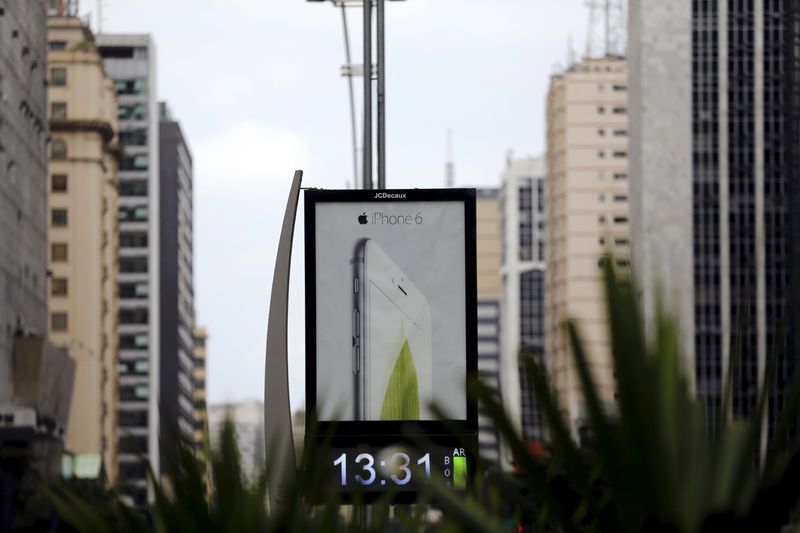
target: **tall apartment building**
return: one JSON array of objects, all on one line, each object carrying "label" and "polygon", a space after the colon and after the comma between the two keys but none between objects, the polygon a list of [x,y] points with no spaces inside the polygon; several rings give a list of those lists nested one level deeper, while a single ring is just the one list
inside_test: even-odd
[{"label": "tall apartment building", "polygon": [[[501,402],[502,394],[500,383],[500,338],[501,318],[500,313],[502,289],[500,272],[502,239],[499,194],[499,190],[495,188],[478,188],[476,206],[477,246],[478,338],[478,374],[483,383],[491,389],[497,400]],[[479,432],[478,436],[479,454],[482,460],[496,463],[500,463],[500,439],[497,429],[490,419],[479,412]]]},{"label": "tall apartment building", "polygon": [[11,401],[11,360],[15,331],[34,331],[44,336],[47,331],[46,273],[47,269],[47,95],[45,86],[47,53],[46,14],[44,2],[4,2],[0,3],[0,112],[3,121],[0,127],[0,244],[0,285],[3,289],[3,296],[0,300],[0,403]]},{"label": "tall apartment building", "polygon": [[160,217],[160,388],[162,423],[162,464],[168,465],[166,454],[176,450],[175,442],[169,443],[177,433],[187,442],[194,441],[194,373],[195,363],[193,352],[195,346],[194,331],[193,236],[193,186],[192,159],[188,144],[179,123],[173,119],[167,105],[162,101],[159,105],[160,121],[159,125]]},{"label": "tall apartment building", "polygon": [[141,457],[149,460],[155,472],[160,472],[159,442],[160,438],[159,398],[160,382],[159,288],[160,282],[159,213],[159,117],[156,99],[155,47],[149,35],[102,35],[96,39],[107,72],[114,80],[118,101],[119,137],[124,153],[119,166],[119,323],[118,327],[119,365],[118,439],[119,487],[138,506],[144,506],[148,496],[146,473]]},{"label": "tall apartment building", "polygon": [[76,370],[71,412],[66,434],[66,449],[84,464],[92,465],[93,471],[79,473],[83,476],[99,476],[101,464],[112,485],[116,481],[117,461],[117,273],[118,248],[117,225],[117,166],[120,153],[117,132],[117,100],[113,82],[106,74],[91,31],[76,16],[64,16],[64,10],[47,19],[49,48],[48,63],[51,143],[49,173],[49,240],[51,249],[49,291],[50,338],[56,345],[66,348],[76,364]]},{"label": "tall apartment building", "polygon": [[[541,158],[527,158],[513,160],[509,158],[503,176],[500,196],[502,237],[501,364],[503,399],[507,411],[518,425],[522,437],[528,442],[542,439],[542,419],[534,398],[534,391],[519,357],[521,352],[535,357],[541,362],[546,356],[544,349],[545,247],[545,165]],[[503,465],[507,467],[512,459],[504,449]]]},{"label": "tall apartment building", "polygon": [[772,431],[786,399],[787,390],[800,364],[800,171],[800,6],[794,1],[763,0],[732,2],[713,0],[674,2],[632,0],[630,7],[631,91],[631,153],[633,245],[634,268],[648,312],[661,287],[683,330],[684,349],[698,395],[704,399],[710,429],[720,425],[722,383],[735,357],[739,359],[733,394],[732,417],[744,418],[752,414],[770,354],[781,353],[776,384],[768,401],[768,418],[763,437]]},{"label": "tall apartment building", "polygon": [[563,415],[570,425],[574,437],[578,438],[586,415],[579,381],[563,326],[566,320],[576,320],[588,354],[589,364],[603,402],[610,408],[614,405],[615,386],[608,334],[605,296],[602,283],[602,255],[608,250],[613,252],[618,267],[627,270],[629,263],[629,250],[627,68],[625,59],[614,56],[585,59],[552,77],[547,99],[547,219],[546,336],[549,377]]},{"label": "tall apartment building", "polygon": [[205,443],[205,436],[208,426],[206,384],[207,342],[208,336],[207,329],[200,327],[195,327],[194,332],[194,346],[193,350],[194,362],[193,382],[194,386],[194,442],[197,450],[201,451]]},{"label": "tall apartment building", "polygon": [[[48,131],[47,118],[47,14],[45,2],[0,0],[0,285],[2,293],[0,297],[0,446],[10,445],[29,450],[41,474],[48,480],[59,474],[64,431],[68,420],[74,370],[74,363],[64,350],[55,348],[46,338],[48,327],[47,293],[48,233],[47,187]],[[6,486],[4,490],[14,492],[14,486]]]}]

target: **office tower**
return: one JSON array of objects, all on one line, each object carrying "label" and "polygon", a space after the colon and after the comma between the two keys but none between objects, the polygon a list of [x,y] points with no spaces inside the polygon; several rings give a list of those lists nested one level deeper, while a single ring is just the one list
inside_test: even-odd
[{"label": "office tower", "polygon": [[580,384],[563,325],[566,320],[576,320],[587,353],[588,362],[602,400],[609,409],[614,405],[615,386],[608,334],[605,295],[602,280],[603,253],[613,252],[618,269],[627,270],[629,264],[628,161],[627,70],[625,58],[608,55],[601,58],[584,59],[552,77],[547,99],[547,227],[546,342],[550,383],[559,403],[559,407],[575,438],[580,436],[586,417]]},{"label": "office tower", "polygon": [[[500,271],[501,265],[501,246],[502,242],[499,191],[495,188],[478,188],[476,204],[478,321],[478,375],[483,382],[494,394],[496,399],[501,403],[500,370],[500,335],[501,319],[500,312],[502,288]],[[499,433],[492,421],[479,411],[479,454],[482,460],[499,463],[500,455]]]},{"label": "office tower", "polygon": [[119,322],[118,326],[119,366],[118,436],[119,488],[138,508],[146,505],[148,493],[146,471],[142,458],[149,460],[155,473],[160,472],[159,443],[160,434],[159,403],[160,338],[159,333],[159,175],[158,110],[156,102],[155,47],[148,35],[109,35],[101,34],[96,40],[106,71],[114,80],[118,101],[119,136],[123,151],[118,173],[119,183]]},{"label": "office tower", "polygon": [[736,420],[752,415],[770,354],[781,354],[776,383],[771,393],[761,447],[775,424],[800,359],[800,284],[798,278],[800,238],[800,6],[794,1],[756,0],[749,2],[704,1],[666,2],[635,0],[630,5],[631,93],[631,159],[634,268],[647,312],[651,310],[660,288],[680,322],[687,361],[697,393],[704,400],[710,430],[720,425],[722,382],[736,360],[732,412]]},{"label": "office tower", "polygon": [[172,118],[169,108],[162,101],[159,105],[160,209],[160,393],[162,419],[161,436],[162,442],[161,461],[165,466],[169,463],[167,454],[177,451],[174,439],[177,435],[189,442],[193,442],[195,427],[194,373],[195,363],[193,353],[195,346],[194,331],[193,248],[193,188],[192,157],[180,124]]},{"label": "office tower", "polygon": [[[502,176],[502,188],[500,193],[502,238],[502,279],[501,384],[505,408],[518,427],[524,440],[533,442],[542,438],[542,425],[541,416],[534,399],[534,391],[519,355],[523,353],[535,358],[540,363],[544,361],[545,235],[545,170],[542,158],[528,158],[512,160],[510,157]],[[505,449],[502,465],[508,467],[512,459]]]},{"label": "office tower", "polygon": [[47,189],[48,128],[47,123],[47,27],[45,2],[18,2],[0,2],[0,292],[0,445],[18,447],[31,451],[40,473],[49,479],[58,474],[71,397],[74,364],[64,350],[57,349],[45,339],[48,328],[47,292],[48,232]]},{"label": "office tower", "polygon": [[199,454],[201,453],[205,442],[205,435],[208,428],[207,406],[206,399],[206,380],[207,344],[208,334],[206,329],[201,327],[194,327],[194,346],[193,350],[194,362],[193,382],[194,388],[194,442]]},{"label": "office tower", "polygon": [[218,448],[220,444],[219,438],[225,419],[230,419],[235,427],[238,446],[241,458],[242,471],[249,480],[253,481],[265,466],[265,457],[264,406],[262,402],[253,400],[234,403],[211,405],[208,409],[208,420],[212,448]]},{"label": "office tower", "polygon": [[51,249],[49,294],[50,338],[56,345],[66,348],[76,364],[71,414],[66,435],[66,448],[80,464],[91,465],[91,471],[78,472],[83,477],[99,477],[102,467],[111,483],[115,483],[117,466],[117,352],[116,323],[118,310],[117,295],[117,161],[120,154],[117,133],[117,102],[113,81],[106,74],[92,34],[76,16],[66,16],[63,10],[48,17],[48,89],[50,112],[51,148],[49,168],[49,240]]}]

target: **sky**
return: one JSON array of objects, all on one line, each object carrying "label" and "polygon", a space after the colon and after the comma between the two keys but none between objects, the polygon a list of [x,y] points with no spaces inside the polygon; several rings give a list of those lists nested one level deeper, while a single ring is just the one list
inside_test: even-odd
[{"label": "sky", "polygon": [[[189,141],[194,163],[195,299],[197,323],[209,329],[207,373],[208,402],[212,404],[263,397],[267,313],[277,242],[294,169],[303,169],[305,187],[344,188],[353,184],[352,148],[347,83],[339,71],[345,60],[341,12],[331,4],[291,0],[84,0],[80,5],[98,31],[98,1],[102,1],[102,31],[108,33],[149,33],[156,43],[158,99],[167,101]],[[497,187],[509,151],[516,157],[540,155],[545,147],[545,99],[550,75],[567,62],[570,41],[576,50],[584,50],[589,13],[582,0],[410,0],[386,3],[387,188],[444,186],[448,128],[452,130],[456,185]],[[293,251],[290,294],[289,359],[291,405],[295,410],[304,404],[303,207],[301,198]],[[354,64],[361,62],[361,9],[347,9]],[[356,90],[360,140],[361,78],[356,79]]]}]

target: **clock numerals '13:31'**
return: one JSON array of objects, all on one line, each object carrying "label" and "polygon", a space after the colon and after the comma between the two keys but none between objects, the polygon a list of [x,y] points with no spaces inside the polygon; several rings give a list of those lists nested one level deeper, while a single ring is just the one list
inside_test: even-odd
[{"label": "clock numerals '13:31'", "polygon": [[[371,485],[377,478],[377,473],[374,466],[374,458],[372,454],[366,453],[361,453],[356,457],[355,462],[361,466],[361,472],[355,475],[356,481],[365,486]],[[411,469],[409,468],[411,461],[410,457],[404,453],[396,453],[390,457],[390,464],[398,464],[397,468],[397,474],[392,474],[390,477],[393,482],[398,485],[404,485],[411,481],[412,475]],[[347,453],[342,453],[332,464],[340,467],[340,478],[341,486],[347,486]],[[428,452],[415,463],[420,466],[424,466],[426,480],[430,478],[430,454]]]}]

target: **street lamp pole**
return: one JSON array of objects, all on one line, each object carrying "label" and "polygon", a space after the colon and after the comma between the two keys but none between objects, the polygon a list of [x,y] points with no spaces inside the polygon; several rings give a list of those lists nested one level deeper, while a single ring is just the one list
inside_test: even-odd
[{"label": "street lamp pole", "polygon": [[[378,189],[386,189],[386,149],[385,145],[386,141],[385,120],[385,35],[384,12],[384,0],[376,0],[377,6],[377,78],[377,127]],[[365,1],[369,4],[369,0]]]},{"label": "street lamp pole", "polygon": [[363,97],[364,105],[363,158],[363,189],[373,189],[372,176],[372,53],[372,0],[363,0],[363,87],[364,93]]}]

